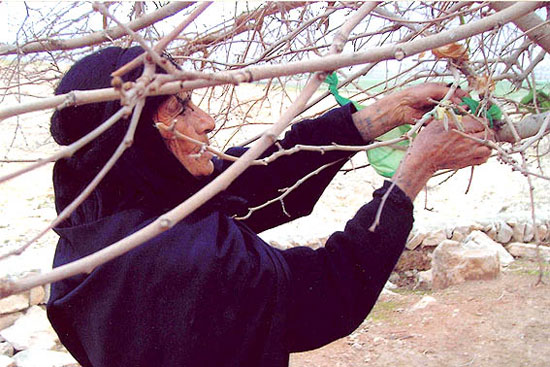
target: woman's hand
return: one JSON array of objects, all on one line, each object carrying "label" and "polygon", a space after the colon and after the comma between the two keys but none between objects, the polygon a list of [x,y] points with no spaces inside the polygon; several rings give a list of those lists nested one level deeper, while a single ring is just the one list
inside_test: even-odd
[{"label": "woman's hand", "polygon": [[[396,127],[407,123],[414,124],[416,119],[420,119],[425,113],[430,111],[435,105],[432,100],[440,101],[446,95],[449,89],[445,84],[439,83],[423,83],[425,84],[416,85],[397,92],[392,93],[359,111],[351,115],[354,123],[363,138],[365,142],[369,142]],[[460,103],[462,98],[468,94],[464,91],[458,88],[449,100],[455,103]]]},{"label": "woman's hand", "polygon": [[[452,125],[449,126],[449,131],[446,131],[441,121],[434,121],[424,128],[418,135],[414,142],[410,153],[418,155],[421,159],[425,159],[432,172],[442,169],[448,169],[457,170],[469,166],[482,164],[487,160],[491,152],[490,148],[464,136],[456,131],[456,126]],[[464,133],[474,138],[482,140],[494,140],[494,135],[491,130],[486,130],[485,126],[470,116],[463,116],[462,121],[464,129]]]},{"label": "woman's hand", "polygon": [[[478,165],[486,162],[492,152],[490,148],[458,133],[455,125],[449,123],[449,130],[446,131],[441,121],[432,121],[429,125],[422,129],[413,142],[394,177],[396,184],[413,200],[428,180],[437,170],[444,169],[457,170],[469,166]],[[492,140],[494,136],[491,130],[486,130],[484,125],[469,116],[463,116],[462,123],[465,129],[464,133],[472,137],[483,140],[487,139]]]},{"label": "woman's hand", "polygon": [[[387,96],[395,100],[396,122],[400,121],[402,124],[407,123],[414,124],[414,119],[420,119],[426,113],[435,107],[433,100],[439,101],[443,99],[449,90],[448,86],[442,83],[424,83],[407,88]],[[468,96],[468,93],[458,87],[450,98],[450,101],[456,104],[460,104],[463,97]]]}]

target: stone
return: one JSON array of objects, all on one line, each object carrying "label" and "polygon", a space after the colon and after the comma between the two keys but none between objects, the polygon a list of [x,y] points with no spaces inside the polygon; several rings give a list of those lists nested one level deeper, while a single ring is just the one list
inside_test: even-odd
[{"label": "stone", "polygon": [[528,222],[525,226],[525,230],[523,238],[523,242],[527,242],[525,243],[532,241],[534,238],[534,229],[532,224]]},{"label": "stone", "polygon": [[13,359],[8,356],[4,355],[0,355],[0,367],[17,367],[16,363]]},{"label": "stone", "polygon": [[422,243],[422,247],[435,247],[439,245],[442,241],[447,240],[447,237],[446,232],[443,228],[443,230],[439,230],[434,232],[428,233]]},{"label": "stone", "polygon": [[[514,242],[516,243],[511,243],[507,245],[507,249],[512,256],[528,259],[537,260],[537,252],[535,244],[528,244],[520,243]],[[550,248],[545,246],[539,246],[541,256],[544,261],[550,261]]]},{"label": "stone", "polygon": [[538,237],[541,242],[544,242],[546,239],[548,231],[548,227],[544,224],[539,224],[537,227],[537,231]]},{"label": "stone", "polygon": [[523,235],[525,232],[525,223],[521,223],[517,221],[513,223],[512,228],[514,232],[512,235],[512,241],[515,242],[523,242]]},{"label": "stone", "polygon": [[478,246],[475,248],[469,248],[459,242],[450,240],[443,241],[434,251],[432,263],[433,289],[442,289],[456,284],[460,284],[468,280],[484,280],[495,279],[500,274],[500,264],[498,252],[495,248]]},{"label": "stone", "polygon": [[79,366],[76,360],[68,353],[50,350],[36,349],[29,349],[16,354],[13,358],[16,362],[18,367],[75,367]]},{"label": "stone", "polygon": [[402,298],[403,296],[399,294],[388,289],[385,289],[385,288],[381,291],[380,295],[379,300],[383,302],[385,301]]},{"label": "stone", "polygon": [[1,342],[0,345],[0,355],[4,355],[9,357],[13,356],[14,352],[14,349],[12,345],[7,342]]},{"label": "stone", "polygon": [[388,280],[385,285],[384,288],[385,289],[391,290],[396,289],[399,287]]},{"label": "stone", "polygon": [[269,242],[269,245],[275,248],[282,250],[286,250],[292,248],[292,246],[291,245],[286,243],[284,244],[282,244],[276,241],[273,240]]},{"label": "stone", "polygon": [[48,285],[44,285],[45,296],[44,297],[43,303],[46,304],[47,304],[50,297],[51,291],[51,284],[46,284]]},{"label": "stone", "polygon": [[437,303],[437,301],[434,297],[430,296],[424,296],[423,298],[410,308],[409,312],[414,312],[425,308],[436,303]]},{"label": "stone", "polygon": [[418,232],[413,235],[409,236],[409,239],[406,245],[407,250],[412,250],[416,249],[419,245],[421,245],[423,241],[426,237],[426,233]]},{"label": "stone", "polygon": [[513,234],[513,230],[507,223],[503,221],[499,223],[496,238],[496,242],[498,242],[502,244],[509,243],[512,238]]},{"label": "stone", "polygon": [[445,231],[446,239],[452,239],[454,231],[454,228],[447,227],[443,230]]},{"label": "stone", "polygon": [[27,294],[23,293],[21,294],[17,294],[4,298],[0,300],[0,314],[6,314],[15,312],[27,309],[29,306],[29,299]]},{"label": "stone", "polygon": [[485,231],[486,235],[490,238],[494,240],[495,239],[496,239],[498,231],[496,226],[494,223],[490,226],[489,230]]},{"label": "stone", "polygon": [[492,248],[496,250],[498,254],[500,263],[503,267],[507,266],[515,260],[506,250],[502,245],[494,241],[481,231],[473,231],[464,241],[464,247],[475,249],[480,248]]},{"label": "stone", "polygon": [[398,283],[400,281],[400,277],[398,273],[394,271],[390,274],[388,281],[394,284]]},{"label": "stone", "polygon": [[41,286],[37,286],[39,287],[32,288],[29,292],[29,300],[30,306],[34,306],[43,303],[45,299],[45,291],[43,287]]},{"label": "stone", "polygon": [[462,227],[458,227],[453,230],[452,235],[449,239],[460,242],[467,236],[470,232],[466,230]]},{"label": "stone", "polygon": [[428,269],[430,270],[422,271],[418,272],[417,277],[417,282],[414,288],[416,289],[427,290],[432,289],[433,284],[433,280],[432,269]]},{"label": "stone", "polygon": [[1,315],[0,316],[0,330],[2,330],[9,327],[13,325],[17,319],[21,317],[24,314],[21,312],[17,312],[9,314]]},{"label": "stone", "polygon": [[47,319],[46,312],[40,306],[33,306],[10,327],[0,331],[0,335],[13,346],[16,350],[25,350],[31,348],[51,349],[60,341]]}]

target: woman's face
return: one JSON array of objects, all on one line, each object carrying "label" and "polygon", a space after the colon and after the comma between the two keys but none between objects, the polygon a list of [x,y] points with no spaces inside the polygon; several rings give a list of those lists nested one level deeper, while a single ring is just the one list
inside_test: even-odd
[{"label": "woman's face", "polygon": [[161,123],[170,130],[159,128],[160,132],[170,150],[187,170],[195,177],[210,175],[213,171],[214,167],[211,160],[213,156],[210,152],[203,150],[201,145],[177,137],[177,132],[202,143],[208,145],[209,142],[207,134],[215,128],[215,123],[213,118],[190,101],[190,94],[185,93],[181,93],[177,96],[172,96],[162,103],[158,109],[155,118],[155,123]]}]

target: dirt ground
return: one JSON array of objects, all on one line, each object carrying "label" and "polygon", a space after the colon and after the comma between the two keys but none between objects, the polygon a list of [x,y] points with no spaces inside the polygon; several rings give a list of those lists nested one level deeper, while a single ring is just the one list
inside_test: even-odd
[{"label": "dirt ground", "polygon": [[[545,284],[534,286],[537,279],[535,263],[522,261],[513,263],[497,280],[469,282],[440,291],[426,292],[403,291],[397,290],[398,295],[382,295],[372,312],[361,326],[352,334],[318,350],[291,355],[290,367],[314,366],[319,367],[359,366],[380,367],[421,366],[425,367],[446,366],[462,367],[469,366],[550,366],[550,277],[545,273]],[[412,310],[413,306],[425,296],[433,297],[436,301],[422,309]]]}]

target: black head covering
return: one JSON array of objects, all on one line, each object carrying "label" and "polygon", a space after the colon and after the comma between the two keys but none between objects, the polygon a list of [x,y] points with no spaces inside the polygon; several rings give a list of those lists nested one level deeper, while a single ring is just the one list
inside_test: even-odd
[{"label": "black head covering", "polygon": [[[147,97],[135,134],[133,145],[127,149],[107,175],[94,191],[64,225],[74,225],[96,220],[125,209],[140,208],[154,215],[158,215],[174,207],[200,189],[206,183],[193,177],[168,150],[153,122],[153,115],[166,96]],[[56,208],[59,212],[72,202],[101,169],[114,152],[124,137],[130,121],[130,117],[122,119],[96,139],[81,149],[71,157],[60,160],[55,164],[53,174]],[[65,75],[56,89],[55,94],[64,94],[74,90],[88,90],[111,87],[111,73],[144,52],[140,47],[128,48],[110,47],[96,52],[78,61]],[[105,121],[121,108],[120,101],[113,101],[66,107],[52,115],[50,131],[56,142],[61,145],[69,145],[84,136]],[[128,73],[123,77],[123,81],[134,81],[143,73],[143,66]]]}]

